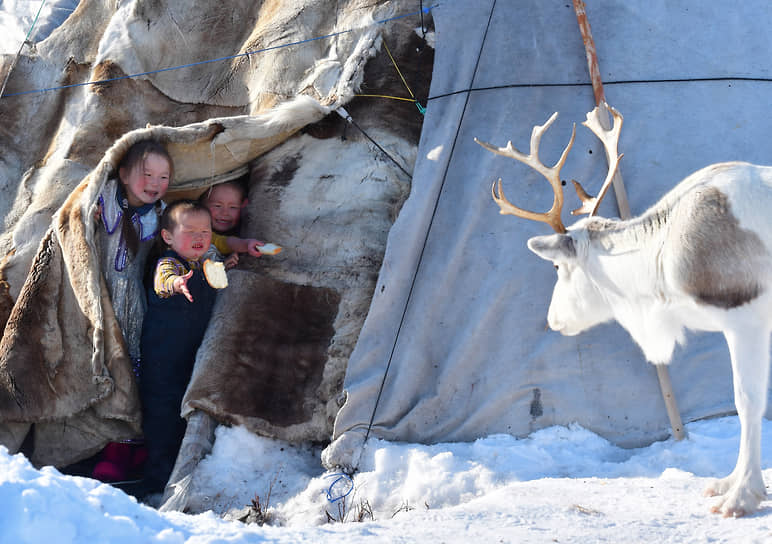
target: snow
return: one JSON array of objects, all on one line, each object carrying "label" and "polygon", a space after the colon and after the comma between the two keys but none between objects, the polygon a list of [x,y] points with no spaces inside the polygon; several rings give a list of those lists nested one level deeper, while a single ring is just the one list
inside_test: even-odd
[{"label": "snow", "polygon": [[[772,537],[772,503],[765,501],[757,514],[736,520],[709,513],[713,499],[701,495],[710,478],[726,476],[734,466],[739,440],[739,422],[734,416],[689,423],[685,441],[668,440],[637,449],[621,449],[579,425],[546,428],[522,439],[498,434],[472,442],[426,445],[370,440],[362,454],[360,469],[351,479],[343,474],[326,471],[321,467],[319,447],[309,444],[294,445],[254,435],[239,427],[218,427],[213,452],[202,461],[196,471],[191,513],[161,512],[108,485],[87,478],[64,475],[52,467],[34,468],[22,454],[10,455],[0,446],[0,523],[3,542],[127,542],[201,543],[230,542],[339,542],[343,539],[359,542],[468,542],[471,537],[483,542],[768,542]],[[258,497],[270,520],[262,526],[229,519]],[[772,422],[764,420],[763,443],[772,441]],[[763,467],[772,467],[772,452],[768,449],[762,459]],[[772,468],[764,469],[765,481],[772,481]]]},{"label": "snow", "polygon": [[43,40],[73,12],[78,4],[79,0],[0,0],[0,44],[0,54],[16,54],[28,34],[30,42],[35,43]]}]

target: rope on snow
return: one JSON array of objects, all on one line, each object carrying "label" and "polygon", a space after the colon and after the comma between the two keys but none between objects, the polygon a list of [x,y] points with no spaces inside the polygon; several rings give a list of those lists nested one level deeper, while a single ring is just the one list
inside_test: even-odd
[{"label": "rope on snow", "polygon": [[[326,491],[326,498],[331,504],[346,498],[354,490],[354,484],[351,477],[344,473],[335,473],[324,476],[327,478],[336,478],[329,486]],[[349,485],[344,493],[339,495],[333,495],[333,488],[344,479]]]}]

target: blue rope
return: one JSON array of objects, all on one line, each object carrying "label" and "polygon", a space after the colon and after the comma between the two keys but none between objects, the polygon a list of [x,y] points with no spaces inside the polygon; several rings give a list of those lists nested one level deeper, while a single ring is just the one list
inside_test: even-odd
[{"label": "blue rope", "polygon": [[[282,48],[308,43],[341,35],[346,34],[366,27],[361,27],[337,32],[326,35],[310,38],[303,40],[246,52],[234,55],[201,61],[134,74],[101,80],[78,83],[61,86],[30,90],[4,95],[0,99],[28,94],[39,93],[97,84],[103,84],[121,80],[165,72],[212,63],[235,59]],[[418,14],[424,12],[428,13],[432,9],[440,4],[435,4],[419,11],[375,21],[370,25],[383,24]]]},{"label": "blue rope", "polygon": [[[326,475],[325,478],[331,478],[336,477],[336,479],[331,483],[326,492],[326,498],[330,503],[334,503],[345,498],[353,491],[354,487],[353,480],[349,476],[344,473],[336,473],[334,474]],[[349,486],[345,493],[339,496],[333,496],[333,489],[337,483],[342,480],[347,480],[350,485]]]}]

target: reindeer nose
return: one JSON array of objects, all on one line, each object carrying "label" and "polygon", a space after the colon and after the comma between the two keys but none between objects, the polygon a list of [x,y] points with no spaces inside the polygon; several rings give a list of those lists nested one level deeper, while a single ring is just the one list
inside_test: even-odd
[{"label": "reindeer nose", "polygon": [[551,312],[549,312],[548,315],[547,324],[550,329],[563,335],[570,336],[574,334],[567,330],[566,323],[560,319]]}]

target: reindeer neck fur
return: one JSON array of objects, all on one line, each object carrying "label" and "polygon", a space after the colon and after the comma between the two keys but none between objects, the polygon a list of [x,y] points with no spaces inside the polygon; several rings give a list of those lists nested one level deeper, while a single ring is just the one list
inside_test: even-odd
[{"label": "reindeer neck fur", "polygon": [[726,163],[709,167],[697,172],[683,181],[641,216],[625,221],[594,218],[582,219],[568,230],[576,242],[578,256],[617,320],[630,333],[652,362],[661,363],[669,361],[675,344],[683,342],[685,327],[698,330],[724,330],[731,319],[730,313],[757,304],[772,282],[772,259],[767,241],[772,224],[768,210],[772,208],[772,169],[739,163]]},{"label": "reindeer neck fur", "polygon": [[658,207],[650,210],[641,216],[625,220],[592,217],[581,220],[569,229],[572,233],[581,228],[587,233],[588,241],[592,244],[594,249],[612,254],[620,254],[637,250],[646,246],[660,236],[667,223],[668,211]]},{"label": "reindeer neck fur", "polygon": [[666,207],[656,207],[641,216],[627,220],[618,220],[594,217],[581,220],[568,230],[577,245],[577,252],[586,268],[587,275],[597,283],[598,290],[616,319],[629,333],[642,350],[649,361],[659,364],[669,363],[676,344],[685,342],[684,326],[672,311],[663,276],[661,255],[664,241],[667,237],[669,213]]},{"label": "reindeer neck fur", "polygon": [[642,269],[639,265],[645,257],[656,256],[667,231],[668,212],[664,209],[652,209],[644,215],[627,220],[623,220],[594,217],[582,219],[569,228],[569,233],[578,247],[577,251],[593,273],[599,273],[605,286],[614,285],[624,292],[623,296],[630,296],[630,273],[637,274],[639,281],[635,284],[644,296],[653,293],[657,279],[656,266]]}]

